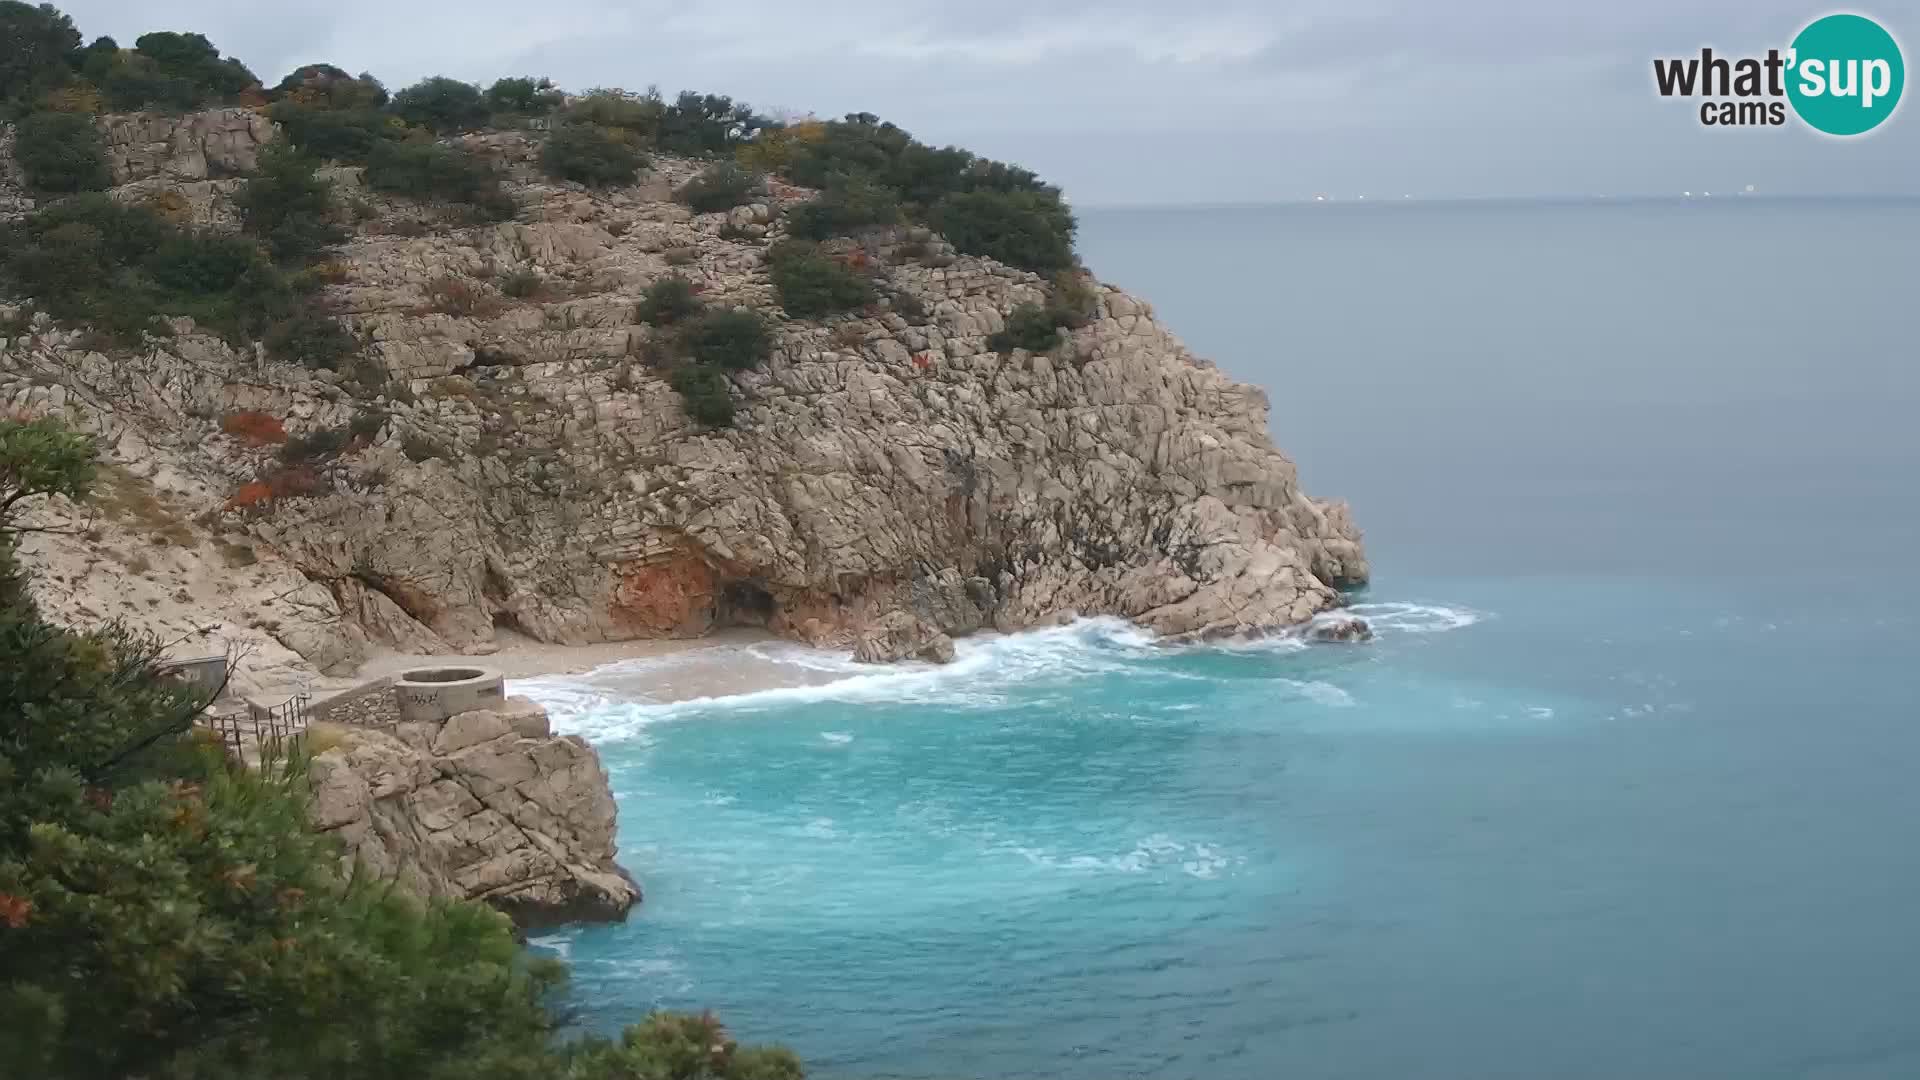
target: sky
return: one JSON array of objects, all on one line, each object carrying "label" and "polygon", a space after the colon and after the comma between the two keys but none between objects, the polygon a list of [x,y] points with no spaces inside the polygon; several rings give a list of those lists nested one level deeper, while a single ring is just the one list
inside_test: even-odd
[{"label": "sky", "polygon": [[[270,84],[297,65],[322,61],[377,75],[392,89],[436,73],[484,83],[505,74],[546,74],[568,90],[604,86],[721,92],[761,108],[829,116],[873,111],[934,144],[953,144],[1028,166],[1064,188],[1075,205],[1228,204],[1310,199],[1664,195],[1745,188],[1772,194],[1920,193],[1920,103],[1909,101],[1873,134],[1842,141],[1802,127],[1714,128],[1701,126],[1695,105],[1656,96],[1650,62],[1713,47],[1718,54],[1762,55],[1832,8],[1788,0],[1109,0],[845,0],[817,5],[781,0],[661,3],[626,0],[335,0],[322,4],[227,0],[77,0],[61,4],[88,37],[108,33],[125,45],[149,29],[200,31]],[[1910,66],[1920,55],[1920,0],[1881,0],[1852,10],[1874,17],[1900,40]]]}]

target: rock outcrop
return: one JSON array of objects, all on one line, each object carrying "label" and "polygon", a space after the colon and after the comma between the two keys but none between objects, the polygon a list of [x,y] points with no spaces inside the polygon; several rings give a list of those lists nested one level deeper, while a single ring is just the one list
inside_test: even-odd
[{"label": "rock outcrop", "polygon": [[552,736],[544,710],[517,697],[498,710],[462,713],[440,724],[399,724],[383,729],[341,727],[322,729],[339,743],[316,755],[311,764],[311,816],[317,828],[340,837],[346,861],[423,897],[482,901],[504,912],[522,927],[622,919],[639,898],[639,890],[614,861],[615,808],[605,773],[595,752],[581,738]]},{"label": "rock outcrop", "polygon": [[[1174,639],[1265,632],[1304,623],[1368,573],[1357,530],[1343,504],[1310,499],[1268,434],[1266,396],[1189,353],[1138,298],[1095,284],[1087,320],[1047,354],[988,348],[1012,308],[1048,295],[1041,277],[953,251],[925,229],[883,230],[836,243],[841,256],[873,268],[885,302],[823,323],[779,319],[772,361],[732,377],[738,420],[726,431],[698,428],[649,357],[657,332],[634,318],[644,287],[668,273],[693,280],[706,302],[778,313],[764,260],[787,205],[810,194],[776,185],[758,204],[698,216],[666,195],[700,166],[662,156],[640,186],[598,193],[540,178],[527,136],[505,132],[469,140],[501,163],[522,213],[511,223],[474,227],[422,226],[431,212],[362,190],[354,168],[328,174],[367,220],[330,266],[330,297],[365,341],[381,379],[307,371],[231,347],[181,320],[173,337],[137,355],[102,356],[86,335],[39,323],[0,344],[0,406],[52,407],[109,437],[119,464],[189,525],[188,552],[239,543],[314,587],[296,620],[274,619],[277,644],[342,671],[371,648],[482,649],[500,627],[564,643],[700,634],[741,623],[879,658],[944,654],[955,634],[1044,624],[1062,612],[1121,615]],[[264,498],[253,484],[286,471],[267,447],[221,433],[235,413],[263,414],[296,435],[362,420],[348,453]],[[186,165],[141,165],[146,183],[211,184],[203,217],[218,219],[229,181],[164,180],[209,153],[207,139],[187,138]],[[177,145],[203,126],[236,155],[259,134],[189,117],[146,146]],[[499,281],[538,279],[534,296],[506,296]]]}]

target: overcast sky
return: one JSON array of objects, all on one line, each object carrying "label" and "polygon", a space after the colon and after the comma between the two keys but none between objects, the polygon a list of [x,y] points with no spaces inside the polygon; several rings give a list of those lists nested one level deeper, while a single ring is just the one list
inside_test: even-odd
[{"label": "overcast sky", "polygon": [[[72,0],[62,4],[88,37],[109,33],[126,45],[147,29],[199,30],[270,83],[301,63],[321,61],[375,73],[393,89],[431,73],[483,82],[510,73],[548,74],[565,87],[696,89],[828,117],[865,109],[897,122],[928,142],[956,144],[1024,164],[1063,186],[1076,204],[1253,202],[1328,197],[1662,194],[1745,187],[1776,193],[1920,192],[1920,105],[1908,100],[1875,134],[1850,140],[1825,139],[1804,128],[1702,128],[1693,105],[1656,97],[1650,60],[1696,53],[1703,44],[1744,56],[1787,45],[1799,27],[1830,8],[1802,0],[1194,0],[844,0],[826,5],[780,0],[658,3],[628,0],[339,0],[318,4],[225,0]],[[1911,67],[1920,38],[1920,0],[1878,0],[1861,8],[1900,38]]]}]

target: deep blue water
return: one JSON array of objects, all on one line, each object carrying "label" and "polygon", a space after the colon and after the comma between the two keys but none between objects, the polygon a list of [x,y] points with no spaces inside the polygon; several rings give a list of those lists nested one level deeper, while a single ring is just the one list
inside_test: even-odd
[{"label": "deep blue water", "polygon": [[[647,903],[626,926],[569,930],[540,940],[571,957],[586,1023],[609,1028],[652,1006],[713,1007],[743,1038],[789,1042],[821,1077],[1491,1078],[1920,1078],[1920,469],[1916,205],[1730,203],[1369,207],[1087,212],[1082,249],[1098,274],[1147,297],[1196,350],[1271,391],[1275,439],[1299,460],[1308,490],[1349,497],[1368,536],[1379,641],[1362,648],[1160,649],[1114,622],[967,643],[952,669],[863,675],[829,687],[678,706],[646,705],[606,677],[522,683],[603,750],[621,801],[622,859],[646,885]],[[835,660],[761,645],[760,658],[834,668]]]}]

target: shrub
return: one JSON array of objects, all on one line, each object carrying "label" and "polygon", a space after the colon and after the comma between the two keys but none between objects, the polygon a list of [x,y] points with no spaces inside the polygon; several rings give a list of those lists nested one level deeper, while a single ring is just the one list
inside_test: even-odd
[{"label": "shrub", "polygon": [[239,440],[249,446],[258,447],[286,442],[287,437],[283,424],[278,418],[262,412],[249,410],[229,413],[223,417],[220,425],[222,432]]},{"label": "shrub", "polygon": [[69,17],[46,4],[0,3],[0,101],[30,101],[44,91],[64,84],[70,76],[69,59],[79,50],[82,38]]},{"label": "shrub", "polygon": [[91,116],[71,113],[39,112],[28,116],[17,125],[14,149],[15,158],[31,186],[40,191],[55,194],[103,190],[112,185],[103,140]]},{"label": "shrub", "polygon": [[438,134],[443,134],[468,130],[484,125],[489,118],[489,111],[478,86],[443,76],[434,76],[397,92],[392,101],[392,110],[408,122],[422,126]]},{"label": "shrub", "polygon": [[655,139],[659,149],[672,153],[695,157],[731,154],[736,144],[748,140],[769,122],[754,114],[746,103],[733,101],[730,97],[688,91],[680,94],[672,105],[661,109]]},{"label": "shrub", "polygon": [[269,110],[270,117],[280,125],[286,141],[300,152],[317,159],[366,164],[378,144],[400,138],[405,130],[402,121],[375,108],[334,108],[290,98],[275,103]]},{"label": "shrub", "polygon": [[265,331],[264,344],[269,356],[278,361],[299,364],[310,369],[341,370],[346,360],[358,351],[358,343],[338,320],[309,305],[276,322]]},{"label": "shrub", "polygon": [[316,429],[308,434],[288,438],[278,454],[279,460],[284,464],[299,465],[320,461],[337,455],[348,446],[351,437],[348,431],[342,428]]},{"label": "shrub", "polygon": [[443,276],[431,279],[425,287],[429,305],[437,312],[462,317],[489,317],[496,314],[500,305],[482,286],[456,277]]},{"label": "shrub", "polygon": [[1069,268],[1074,264],[1073,239],[1076,226],[1071,212],[1054,192],[1002,192],[982,190],[948,195],[932,208],[931,222],[960,252],[986,256],[1015,267],[1045,273]]},{"label": "shrub", "polygon": [[389,96],[384,86],[369,73],[356,77],[335,65],[318,63],[301,66],[286,76],[271,91],[277,103],[282,101],[329,110],[379,110],[388,104]]},{"label": "shrub", "polygon": [[669,325],[698,312],[702,306],[690,282],[677,276],[666,276],[649,285],[636,309],[635,316],[638,321],[657,326]]},{"label": "shrub", "polygon": [[437,199],[474,206],[485,216],[498,220],[513,217],[518,208],[501,188],[496,174],[486,163],[464,150],[438,143],[408,142],[404,143],[379,143],[373,148],[365,174],[367,185],[376,190],[424,201]]},{"label": "shrub", "polygon": [[889,308],[909,320],[923,320],[927,314],[926,305],[915,295],[903,290],[890,293],[888,296]]},{"label": "shrub", "polygon": [[769,272],[781,305],[789,316],[798,319],[816,318],[837,312],[863,307],[875,301],[876,294],[869,280],[812,247],[787,241],[769,250]]},{"label": "shrub", "polygon": [[730,382],[719,368],[696,363],[682,365],[674,369],[669,376],[669,383],[682,397],[685,410],[690,418],[701,424],[711,427],[723,427],[731,424],[735,411],[730,392]]},{"label": "shrub", "polygon": [[987,338],[987,346],[997,352],[1004,353],[1020,348],[1036,353],[1049,351],[1059,343],[1058,324],[1054,313],[1041,305],[1028,303],[1018,306],[1007,317],[1004,328]]},{"label": "shrub", "polygon": [[390,418],[386,413],[378,410],[367,410],[356,413],[349,422],[348,429],[352,437],[369,440],[374,439]]},{"label": "shrub", "polygon": [[533,115],[549,113],[563,102],[564,96],[548,78],[508,77],[495,81],[484,94],[486,105],[496,112]]},{"label": "shrub", "polygon": [[186,88],[185,96],[175,93],[172,102],[192,108],[211,99],[229,99],[258,84],[256,77],[238,59],[222,57],[219,50],[205,37],[196,33],[152,32],[140,36],[135,43],[135,55],[151,61],[163,78]]},{"label": "shrub", "polygon": [[733,308],[706,312],[687,324],[681,335],[683,345],[696,362],[734,371],[750,369],[765,361],[770,355],[772,338],[767,326],[760,317],[745,309]]},{"label": "shrub", "polygon": [[315,175],[316,162],[280,143],[270,145],[260,156],[257,172],[235,197],[247,230],[265,241],[275,260],[286,261],[308,258],[322,253],[345,237],[344,231],[332,222],[333,204],[330,186]]},{"label": "shrub", "polygon": [[816,240],[849,233],[859,228],[897,224],[902,220],[902,212],[896,194],[863,176],[838,177],[816,200],[793,208],[787,214],[789,231],[795,236]]},{"label": "shrub", "polygon": [[638,170],[647,164],[647,159],[619,135],[608,129],[592,124],[567,124],[552,133],[542,147],[541,159],[543,170],[551,177],[595,186],[632,184]]},{"label": "shrub", "polygon": [[675,194],[676,198],[699,214],[724,211],[751,201],[752,195],[764,178],[731,162],[724,162],[710,167],[683,184]]},{"label": "shrub", "polygon": [[409,460],[418,464],[436,458],[450,461],[451,455],[439,442],[418,433],[406,436],[402,442],[402,450]]},{"label": "shrub", "polygon": [[586,123],[629,132],[642,139],[651,140],[658,134],[666,106],[656,91],[636,94],[616,89],[594,89],[567,107],[562,119],[568,123]]},{"label": "shrub", "polygon": [[540,274],[531,270],[521,270],[513,273],[501,280],[500,289],[504,295],[517,299],[525,299],[537,296],[544,286],[544,281]]}]

